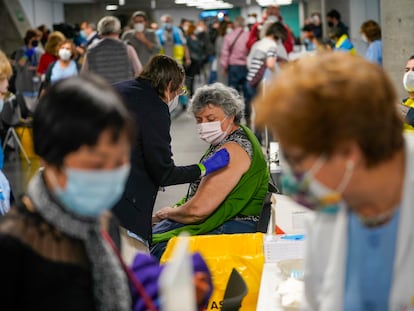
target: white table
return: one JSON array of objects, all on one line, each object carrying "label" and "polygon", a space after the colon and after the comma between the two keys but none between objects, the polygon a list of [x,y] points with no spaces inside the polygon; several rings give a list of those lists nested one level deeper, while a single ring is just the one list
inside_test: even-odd
[{"label": "white table", "polygon": [[[274,208],[272,208],[273,217],[269,224],[268,233],[274,232],[274,221],[287,234],[298,234],[304,232],[303,219],[308,211],[294,202],[286,196],[276,194],[274,197],[276,201]],[[277,293],[277,288],[284,280],[276,262],[265,262],[262,273],[261,281],[256,311],[282,311],[283,309],[280,303],[279,295]]]},{"label": "white table", "polygon": [[280,304],[278,296],[276,292],[278,284],[280,284],[283,280],[279,271],[276,263],[265,263],[263,269],[259,294],[257,306],[256,311],[276,311],[283,310]]}]

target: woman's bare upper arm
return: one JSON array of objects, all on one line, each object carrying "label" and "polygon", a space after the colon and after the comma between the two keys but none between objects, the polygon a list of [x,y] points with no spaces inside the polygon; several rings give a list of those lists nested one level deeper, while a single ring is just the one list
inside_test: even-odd
[{"label": "woman's bare upper arm", "polygon": [[228,142],[221,147],[227,149],[230,155],[230,161],[228,166],[220,170],[205,177],[200,184],[196,193],[191,200],[187,202],[189,208],[196,208],[192,212],[196,214],[205,216],[206,217],[212,213],[233,189],[237,184],[243,175],[250,167],[251,159],[245,150],[238,144],[233,142],[232,142]]}]

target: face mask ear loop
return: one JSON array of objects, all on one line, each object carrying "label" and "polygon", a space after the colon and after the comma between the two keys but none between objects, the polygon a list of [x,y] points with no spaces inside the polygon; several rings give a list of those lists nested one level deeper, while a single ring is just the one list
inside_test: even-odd
[{"label": "face mask ear loop", "polygon": [[314,175],[318,172],[325,162],[326,161],[326,157],[323,155],[321,155],[312,166],[308,172],[305,174],[309,177],[314,177]]},{"label": "face mask ear loop", "polygon": [[[231,123],[230,123],[226,130],[225,129],[224,133],[228,134],[228,132],[231,127]],[[222,123],[229,117],[227,116],[220,122]]]},{"label": "face mask ear loop", "polygon": [[345,172],[341,182],[340,183],[336,191],[339,193],[343,193],[343,192],[347,186],[352,176],[354,169],[355,164],[353,160],[347,160],[346,165]]},{"label": "face mask ear loop", "polygon": [[49,178],[51,183],[54,187],[59,189],[62,190],[63,190],[61,186],[59,184],[56,177],[54,172],[48,171],[47,170],[47,175]]}]

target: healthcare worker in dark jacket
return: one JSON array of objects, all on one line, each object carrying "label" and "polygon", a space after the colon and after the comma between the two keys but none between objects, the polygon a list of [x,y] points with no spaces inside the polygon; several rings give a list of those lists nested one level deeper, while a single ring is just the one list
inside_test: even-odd
[{"label": "healthcare worker in dark jacket", "polygon": [[122,227],[126,228],[129,235],[148,247],[151,240],[152,224],[151,224],[153,209],[159,187],[192,182],[203,176],[213,172],[227,165],[229,161],[229,154],[225,149],[218,152],[211,158],[205,162],[187,166],[176,166],[172,158],[170,128],[171,124],[170,112],[177,106],[179,97],[183,92],[183,84],[185,76],[183,68],[172,58],[164,55],[156,55],[147,63],[142,72],[136,79],[129,80],[114,84],[115,89],[120,93],[132,114],[136,124],[136,145],[132,148],[131,163],[131,172],[122,198],[115,207],[113,211],[120,221]]}]

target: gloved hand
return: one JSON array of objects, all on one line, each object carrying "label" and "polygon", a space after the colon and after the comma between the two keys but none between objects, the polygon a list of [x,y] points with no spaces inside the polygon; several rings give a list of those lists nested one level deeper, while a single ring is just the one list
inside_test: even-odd
[{"label": "gloved hand", "polygon": [[201,177],[202,177],[218,170],[228,165],[230,158],[228,151],[225,148],[218,151],[212,155],[212,156],[201,163],[198,164],[200,168],[201,172]]},{"label": "gloved hand", "polygon": [[24,54],[27,59],[30,59],[31,57],[35,52],[35,48],[30,48],[32,49],[27,49],[25,53],[26,54]]}]

